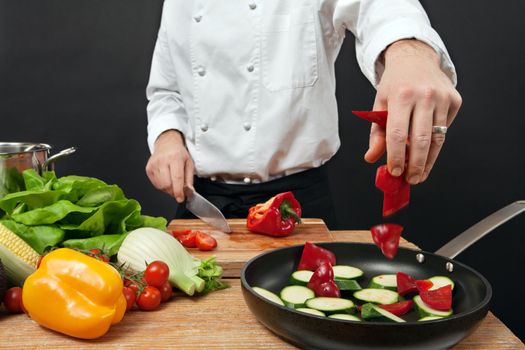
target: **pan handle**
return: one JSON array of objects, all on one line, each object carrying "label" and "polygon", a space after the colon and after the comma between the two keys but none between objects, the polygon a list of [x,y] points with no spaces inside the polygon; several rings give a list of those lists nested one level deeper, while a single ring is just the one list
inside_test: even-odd
[{"label": "pan handle", "polygon": [[72,147],[65,149],[50,157],[45,161],[42,167],[44,170],[48,170],[51,164],[53,164],[56,160],[74,153],[76,152],[76,148],[75,147]]},{"label": "pan handle", "polygon": [[504,223],[525,211],[525,200],[519,200],[495,212],[457,236],[435,252],[438,255],[444,256],[453,259],[459,254],[471,245]]}]

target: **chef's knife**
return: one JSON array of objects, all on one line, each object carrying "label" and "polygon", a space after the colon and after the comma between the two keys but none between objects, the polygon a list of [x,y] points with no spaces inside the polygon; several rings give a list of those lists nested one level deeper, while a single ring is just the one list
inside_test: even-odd
[{"label": "chef's knife", "polygon": [[199,194],[191,187],[185,186],[184,188],[184,192],[186,199],[186,208],[193,214],[206,223],[216,228],[225,233],[230,233],[231,231],[229,224],[220,210],[206,199]]}]

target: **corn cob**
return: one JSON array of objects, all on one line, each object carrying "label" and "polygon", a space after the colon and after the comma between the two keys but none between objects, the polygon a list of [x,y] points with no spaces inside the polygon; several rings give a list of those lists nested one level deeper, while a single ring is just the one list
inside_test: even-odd
[{"label": "corn cob", "polygon": [[35,250],[16,234],[0,223],[0,259],[4,266],[7,277],[13,284],[22,285],[26,277],[35,271],[39,260],[40,256]]}]

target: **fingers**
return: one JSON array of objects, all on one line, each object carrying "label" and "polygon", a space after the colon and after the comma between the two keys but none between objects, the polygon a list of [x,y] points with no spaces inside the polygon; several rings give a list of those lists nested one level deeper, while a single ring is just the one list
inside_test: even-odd
[{"label": "fingers", "polygon": [[170,179],[172,194],[175,198],[178,203],[182,203],[185,199],[183,190],[185,177],[184,176],[184,169],[185,163],[183,159],[179,159],[169,164],[170,172]]},{"label": "fingers", "polygon": [[188,159],[185,165],[185,184],[190,187],[193,188],[194,170],[194,165],[192,160],[190,159]]},{"label": "fingers", "polygon": [[406,145],[408,134],[410,119],[412,113],[413,105],[414,92],[408,88],[406,89],[399,89],[398,93],[392,97],[388,107],[389,111],[386,134],[387,163],[389,172],[394,176],[400,176],[404,170],[405,161]]}]

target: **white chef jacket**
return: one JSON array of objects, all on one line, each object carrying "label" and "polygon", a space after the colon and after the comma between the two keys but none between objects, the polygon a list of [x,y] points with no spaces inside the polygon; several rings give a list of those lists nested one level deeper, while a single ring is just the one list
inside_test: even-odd
[{"label": "white chef jacket", "polygon": [[428,18],[418,0],[165,0],[147,88],[148,106],[148,142],[151,152],[158,135],[169,129],[179,130],[184,136],[198,176],[223,179],[227,181],[261,182],[322,165],[334,155],[340,146],[336,97],[334,64],[347,30],[351,31],[356,39],[357,58],[362,71],[375,87],[384,69],[378,58],[387,45],[404,38],[416,38],[430,45],[441,57],[442,70],[456,83],[455,70],[443,42],[430,25]]}]

